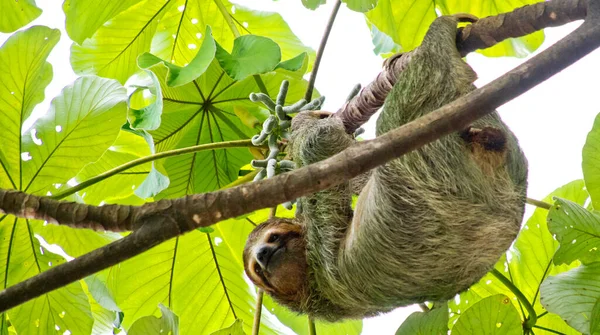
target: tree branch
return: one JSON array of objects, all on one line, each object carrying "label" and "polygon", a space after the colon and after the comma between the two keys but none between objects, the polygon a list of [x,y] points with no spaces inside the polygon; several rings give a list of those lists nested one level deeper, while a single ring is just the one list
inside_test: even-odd
[{"label": "tree branch", "polygon": [[[547,2],[543,2],[518,8],[511,12],[494,16],[483,18],[472,24],[460,29],[457,35],[457,48],[463,56],[478,49],[488,48],[506,39],[523,36],[548,27],[558,26],[576,20],[585,18],[587,0],[555,0]],[[387,95],[396,82],[399,74],[404,70],[410,61],[413,50],[405,53],[399,53],[386,60],[381,73],[355,97],[342,106],[335,115],[343,121],[348,134],[352,134],[374,114],[383,104]]]},{"label": "tree branch", "polygon": [[270,207],[332,186],[348,180],[386,162],[453,132],[466,127],[474,121],[557,73],[600,46],[600,1],[590,1],[590,14],[586,22],[569,35],[538,55],[490,83],[418,119],[389,132],[373,140],[361,142],[326,160],[261,181],[210,193],[192,195],[177,199],[162,200],[137,207],[116,205],[99,207],[60,202],[15,191],[0,190],[0,209],[6,213],[28,218],[46,219],[68,224],[86,224],[91,227],[126,229],[140,227],[124,238],[68,262],[52,268],[0,292],[0,312],[8,309],[137,255],[164,241],[189,231],[260,209]]},{"label": "tree branch", "polygon": [[316,57],[305,94],[304,99],[307,101],[311,101],[313,91],[316,78],[320,64],[328,38],[332,29],[334,22],[338,12],[341,5],[341,0],[336,0],[323,35],[317,52]]}]

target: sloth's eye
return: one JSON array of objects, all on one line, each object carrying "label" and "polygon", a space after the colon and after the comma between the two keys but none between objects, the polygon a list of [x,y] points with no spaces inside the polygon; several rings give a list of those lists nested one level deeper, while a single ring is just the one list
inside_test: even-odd
[{"label": "sloth's eye", "polygon": [[258,266],[255,266],[254,270],[256,274],[260,275],[262,273],[262,269],[261,267],[257,265]]},{"label": "sloth's eye", "polygon": [[268,240],[268,243],[272,243],[278,241],[280,239],[280,235],[278,234],[271,234]]}]

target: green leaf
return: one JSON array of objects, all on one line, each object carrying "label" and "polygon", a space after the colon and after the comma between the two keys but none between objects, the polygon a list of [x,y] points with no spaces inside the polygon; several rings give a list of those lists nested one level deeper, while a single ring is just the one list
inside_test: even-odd
[{"label": "green leaf", "polygon": [[377,6],[372,10],[365,14],[368,22],[376,26],[378,30],[390,37],[396,44],[400,45],[403,51],[411,50],[420,44],[429,26],[437,16],[434,9],[434,2],[426,1],[421,1],[379,0]]},{"label": "green leaf", "polygon": [[[481,17],[489,16],[511,11],[515,8],[538,2],[540,0],[519,0],[507,2],[487,0],[481,1],[445,0],[432,2],[426,1],[379,0],[376,7],[365,14],[369,23],[374,25],[381,32],[391,37],[393,41],[401,47],[401,51],[411,50],[420,44],[430,25],[437,16],[436,9],[443,15],[465,12]],[[524,57],[541,45],[544,38],[543,32],[539,31],[521,38],[506,40],[493,47],[480,51],[486,56],[513,56]],[[390,47],[379,46],[375,44],[377,49],[386,50]],[[384,38],[383,42],[388,43]]]},{"label": "green leaf", "polygon": [[560,242],[560,247],[556,252],[554,258],[555,264],[569,264],[575,260],[579,259],[585,264],[600,261],[600,253],[598,249],[600,248],[600,216],[588,211],[584,208],[567,200],[560,199],[556,199],[555,203],[549,211],[548,220],[549,231],[556,235],[557,240]]},{"label": "green leaf", "polygon": [[596,208],[600,208],[600,113],[596,117],[592,128],[588,134],[585,144],[582,151],[582,167],[585,183],[591,198],[593,207]]},{"label": "green leaf", "polygon": [[[63,332],[68,330],[73,334],[90,334],[93,322],[88,298],[81,286],[80,282],[75,282],[66,286],[35,298],[8,311],[8,316],[18,334],[38,335],[54,334],[59,330]],[[0,240],[4,241],[0,245],[0,288],[4,289],[15,284],[65,262],[64,258],[54,254],[43,248],[34,236],[27,221],[10,216],[4,216],[0,221]]]},{"label": "green leaf", "polygon": [[379,0],[343,0],[343,1],[348,7],[350,9],[354,11],[361,12],[366,12],[373,9],[377,5],[378,1]]},{"label": "green leaf", "polygon": [[23,31],[18,32],[9,37],[0,50],[0,68],[11,69],[11,71],[0,71],[0,120],[2,120],[2,130],[0,134],[0,188],[7,189],[23,189],[20,177],[22,168],[21,147],[21,136],[23,122],[30,116],[34,107],[44,99],[44,90],[52,78],[52,66],[45,60],[60,38],[60,31],[42,26],[35,26]]},{"label": "green leaf", "polygon": [[569,271],[553,276],[548,277],[541,285],[541,302],[549,312],[556,313],[568,323],[572,327],[583,333],[588,333],[590,329],[590,318],[595,305],[600,297],[600,262],[596,262],[578,267]]},{"label": "green leaf", "polygon": [[128,335],[161,335],[165,334],[175,335],[179,335],[179,317],[162,304],[158,304],[162,314],[162,318],[158,318],[154,316],[147,316],[139,319],[128,329]]},{"label": "green leaf", "polygon": [[42,10],[36,6],[35,0],[22,0],[18,1],[12,0],[0,0],[0,33],[10,33],[15,31],[31,22],[41,14]]},{"label": "green leaf", "polygon": [[153,85],[150,91],[154,93],[155,100],[148,105],[140,109],[137,109],[131,106],[128,110],[128,120],[131,129],[138,130],[156,130],[160,125],[163,106],[163,98],[159,80],[153,72],[149,70],[146,70],[148,76],[151,78]]},{"label": "green leaf", "polygon": [[595,304],[591,314],[590,329],[590,334],[593,335],[599,335],[600,333],[600,299],[598,299]]},{"label": "green leaf", "polygon": [[211,335],[245,335],[245,334],[243,330],[243,320],[239,319],[236,319],[232,325],[226,328],[219,330],[215,332],[211,333]]},{"label": "green leaf", "polygon": [[123,83],[138,70],[136,60],[139,55],[150,50],[152,38],[156,31],[159,21],[168,9],[170,4],[176,3],[171,1],[162,1],[144,0],[123,11],[99,28],[90,39],[86,39],[81,45],[75,44],[71,47],[71,64],[75,73],[82,75],[87,74],[94,74],[105,77],[116,79]]},{"label": "green leaf", "polygon": [[275,69],[279,69],[279,68],[294,72],[300,70],[306,63],[308,59],[308,56],[306,52],[304,52],[293,58],[286,61],[281,62],[277,65]]},{"label": "green leaf", "polygon": [[138,64],[142,69],[147,69],[159,63],[163,64],[167,68],[166,85],[173,87],[183,85],[191,82],[204,73],[212,61],[215,56],[216,48],[215,42],[212,36],[212,32],[209,26],[207,25],[202,44],[198,52],[188,65],[181,67],[163,60],[149,53],[144,53],[138,57]]},{"label": "green leaf", "polygon": [[491,335],[510,334],[518,335],[523,334],[520,317],[516,308],[511,302],[509,297],[500,294],[488,297],[480,301],[465,311],[463,315],[459,318],[452,331],[452,334],[460,335],[483,334]]},{"label": "green leaf", "polygon": [[308,9],[314,10],[320,6],[321,5],[326,3],[326,0],[302,0],[302,4]]},{"label": "green leaf", "polygon": [[63,184],[73,177],[88,163],[96,161],[116,139],[121,125],[125,122],[126,110],[126,90],[117,81],[96,77],[80,77],[73,84],[64,88],[60,95],[53,99],[48,113],[34,123],[28,134],[24,135],[22,141],[22,151],[29,159],[23,162],[22,180],[23,184],[22,190],[30,193],[41,194],[51,191]]},{"label": "green leaf", "polygon": [[70,38],[79,44],[83,43],[85,39],[90,37],[107,21],[123,11],[141,1],[140,0],[107,1],[85,0],[66,0],[63,4],[63,8],[66,18],[66,30]]},{"label": "green leaf", "polygon": [[259,36],[251,35],[245,35],[235,39],[231,54],[221,47],[217,45],[216,58],[222,67],[231,78],[238,81],[255,74],[260,74],[272,71],[277,66],[281,59],[281,52],[279,46],[271,39]]},{"label": "green leaf", "polygon": [[428,312],[414,312],[405,320],[395,333],[397,335],[437,335],[448,334],[448,305],[445,303]]},{"label": "green leaf", "polygon": [[[135,190],[135,194],[140,198],[145,199],[153,197],[168,187],[170,181],[161,165],[153,161],[151,164],[151,168],[150,172],[140,186]],[[136,131],[140,136],[144,138],[152,154],[156,153],[153,137],[146,131],[142,131]]]}]

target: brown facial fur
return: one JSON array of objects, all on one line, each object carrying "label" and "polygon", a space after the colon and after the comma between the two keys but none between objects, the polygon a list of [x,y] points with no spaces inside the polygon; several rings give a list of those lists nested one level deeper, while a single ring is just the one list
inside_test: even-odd
[{"label": "brown facial fur", "polygon": [[[243,254],[245,272],[254,284],[261,288],[277,300],[285,304],[301,304],[302,297],[306,295],[307,279],[306,246],[302,227],[294,222],[283,219],[274,219],[257,226],[249,236]],[[266,258],[267,262],[261,260],[260,252],[268,249]]]}]

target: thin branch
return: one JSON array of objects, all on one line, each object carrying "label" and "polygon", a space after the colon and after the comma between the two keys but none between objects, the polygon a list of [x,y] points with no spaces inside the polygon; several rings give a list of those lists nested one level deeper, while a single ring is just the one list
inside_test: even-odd
[{"label": "thin branch", "polygon": [[312,71],[309,80],[306,92],[304,98],[307,101],[311,101],[317,74],[327,41],[333,26],[336,17],[338,12],[341,5],[341,0],[336,0],[320,43],[316,56]]},{"label": "thin branch", "polygon": [[[562,70],[600,46],[600,15],[590,14],[586,22],[566,37],[531,59],[490,83],[418,119],[404,125],[370,141],[363,141],[326,160],[267,179],[225,190],[148,203],[139,207],[112,205],[100,207],[61,202],[16,191],[0,190],[0,209],[6,213],[28,218],[46,219],[65,224],[85,225],[110,230],[136,229],[133,233],[108,245],[41,273],[0,292],[0,312],[11,308],[137,255],[169,239],[199,227],[203,227],[259,209],[270,207],[312,193],[332,187],[437,139],[466,127],[479,118]],[[590,6],[600,7],[600,1],[591,1]],[[594,13],[600,12],[596,7]]]},{"label": "thin branch", "polygon": [[552,205],[543,201],[538,200],[530,198],[526,198],[526,203],[534,206],[548,210],[550,209]]},{"label": "thin branch", "polygon": [[493,275],[503,283],[517,298],[525,307],[528,313],[528,317],[526,319],[524,324],[527,329],[531,329],[536,323],[537,319],[537,315],[532,305],[521,291],[506,277],[500,272],[494,268],[489,272]]},{"label": "thin branch", "polygon": [[259,288],[258,291],[257,299],[255,307],[254,320],[253,322],[252,335],[258,335],[259,333],[261,320],[262,304],[263,300],[264,292],[263,290]]},{"label": "thin branch", "polygon": [[[465,55],[478,49],[490,47],[508,38],[524,36],[547,27],[553,27],[584,18],[587,13],[585,0],[554,0],[521,7],[511,12],[494,16],[483,18],[474,23],[459,30],[457,37],[457,47],[461,54]],[[399,75],[410,62],[413,51],[397,54],[386,60],[382,72],[355,97],[345,104],[336,112],[335,116],[340,118],[344,123],[348,134],[352,134],[374,114],[381,108],[389,92],[396,82]]]},{"label": "thin branch", "polygon": [[309,317],[308,320],[309,335],[317,335],[316,327],[314,319],[313,319]]},{"label": "thin branch", "polygon": [[535,328],[537,328],[555,334],[563,335],[567,335],[566,333],[560,332],[555,330],[540,326],[536,325],[532,327]]},{"label": "thin branch", "polygon": [[429,312],[430,310],[430,308],[424,303],[419,303],[418,305],[424,313],[425,312]]},{"label": "thin branch", "polygon": [[51,196],[50,198],[59,200],[63,198],[111,177],[117,174],[137,166],[160,159],[185,154],[208,150],[212,150],[228,148],[251,147],[255,147],[250,140],[235,140],[237,141],[219,142],[199,145],[166,151],[151,155],[136,159],[116,167],[89,179],[77,185]]}]

